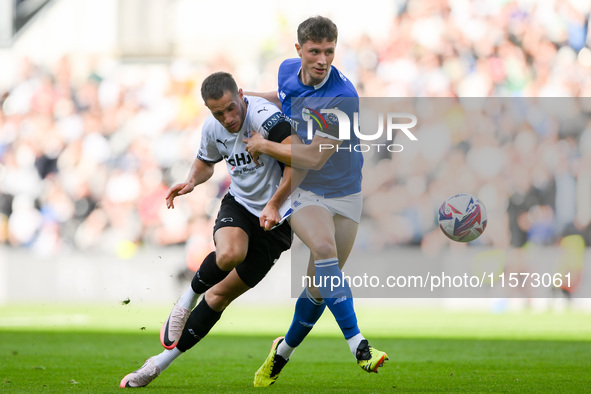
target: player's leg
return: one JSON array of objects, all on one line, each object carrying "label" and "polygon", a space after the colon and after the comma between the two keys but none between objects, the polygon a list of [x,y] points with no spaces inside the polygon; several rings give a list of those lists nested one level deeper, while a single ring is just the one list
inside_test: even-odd
[{"label": "player's leg", "polygon": [[[368,341],[364,337],[360,333],[348,339],[347,341],[351,350],[356,357],[359,366],[367,372],[377,372],[377,368],[379,368],[388,357],[386,353],[378,350],[369,345]],[[336,232],[335,236],[337,247],[340,268],[342,269],[346,262],[351,252],[357,233],[358,227],[358,223],[351,219],[336,213],[334,217]]]},{"label": "player's leg", "polygon": [[247,291],[251,288],[238,275],[236,270],[232,270],[229,275],[220,282],[207,291],[199,303],[191,313],[189,318],[184,328],[178,344],[177,349],[184,352],[190,349],[209,333],[212,327],[216,324],[225,308],[235,299]]},{"label": "player's leg", "polygon": [[[299,346],[304,339],[312,329],[326,308],[326,304],[316,288],[304,288],[296,302],[292,322],[285,336],[284,340],[279,342],[277,346],[277,354],[287,361],[297,346]],[[308,267],[308,276],[313,278],[314,272],[314,261],[311,255]],[[315,290],[315,294],[310,290]]]},{"label": "player's leg", "polygon": [[200,295],[225,278],[234,267],[244,260],[248,249],[248,236],[243,229],[236,227],[224,227],[217,230],[214,235],[216,246],[216,251],[209,254],[205,259],[192,280],[190,288],[185,291],[173,308],[168,318],[163,324],[160,335],[162,345],[168,349],[174,348],[179,340],[181,331],[184,326],[189,315]]},{"label": "player's leg", "polygon": [[[358,223],[344,216],[338,214],[333,217],[333,221],[335,225],[335,241],[339,266],[341,270],[345,265],[352,250],[358,230]],[[311,281],[312,287],[311,285],[308,289],[309,294],[313,296],[316,300],[321,301],[322,297],[317,287],[315,286],[313,281]],[[315,270],[314,259],[311,253],[306,275],[312,279],[315,275]]]},{"label": "player's leg", "polygon": [[[290,344],[299,345],[314,325],[309,325],[307,330],[303,329],[300,321],[306,312],[317,320],[321,313],[316,315],[309,314],[313,310],[320,310],[319,299],[324,299],[340,327],[353,355],[357,358],[359,366],[369,372],[375,372],[387,357],[386,353],[378,351],[370,346],[361,333],[358,326],[349,284],[344,279],[340,268],[344,265],[352,249],[358,228],[358,222],[340,214],[330,215],[330,224],[323,226],[328,219],[327,215],[322,215],[321,207],[316,206],[314,210],[307,207],[300,211],[305,214],[292,218],[292,227],[305,244],[310,247],[314,264],[309,264],[308,275],[315,278],[317,287],[308,288],[309,297],[307,302],[302,301],[303,297],[297,300],[292,326],[285,337],[288,339],[278,344],[277,353],[288,358],[295,347]],[[327,242],[320,234],[329,234],[333,227],[336,253],[336,258],[328,257],[329,249],[325,244],[324,249],[319,248],[317,241]],[[346,200],[343,209],[346,213],[349,204]],[[318,259],[324,257],[323,261]]]},{"label": "player's leg", "polygon": [[[314,280],[320,294],[333,314],[346,339],[350,338],[359,333],[357,322],[353,306],[352,296],[349,284],[345,281],[339,266],[336,242],[336,228],[333,216],[326,208],[319,206],[307,206],[294,214],[291,223],[293,230],[310,249],[314,262],[315,273]],[[349,221],[355,225],[354,221]]]},{"label": "player's leg", "polygon": [[[273,266],[276,259],[280,256],[281,252],[289,248],[291,240],[287,239],[283,244],[272,243],[268,240],[273,234],[258,233],[251,238],[251,242],[247,245],[248,253],[240,264],[223,280],[208,290],[201,301],[193,311],[185,325],[176,348],[182,352],[187,351],[202,339],[218,321],[223,311],[232,301],[251,288],[255,287],[266,275]],[[258,227],[258,220],[252,223]],[[280,228],[289,230],[286,225]]]},{"label": "player's leg", "polygon": [[[314,279],[315,271],[314,261],[320,258],[328,258],[332,256],[334,260],[338,261],[337,251],[335,239],[335,228],[331,213],[326,208],[316,205],[309,205],[298,210],[292,218],[291,223],[293,230],[310,249],[310,258],[308,266],[308,276]],[[296,303],[292,322],[287,332],[284,340],[279,342],[277,346],[277,354],[287,360],[311,330],[322,314],[326,306],[322,296],[316,287],[311,287],[303,290]]]},{"label": "player's leg", "polygon": [[203,299],[191,314],[182,331],[179,341],[178,348],[183,352],[191,348],[210,330],[220,317],[223,310],[236,298],[249,289],[255,287],[267,274],[281,254],[291,246],[291,231],[289,225],[285,223],[272,231],[266,232],[259,227],[259,219],[241,207],[241,213],[234,217],[234,222],[241,227],[222,227],[215,232],[216,247],[220,252],[217,257],[228,265],[236,267],[226,278],[208,290]]},{"label": "player's leg", "polygon": [[[278,345],[277,353],[287,360],[291,355],[296,347],[304,340],[322,314],[326,306],[322,296],[318,288],[314,285],[314,281],[310,281],[312,286],[305,288],[296,302],[293,320],[291,325],[285,336],[285,340]],[[335,235],[337,254],[340,269],[344,265],[351,251],[357,232],[357,223],[340,215],[335,215],[334,219],[335,227]],[[310,255],[307,272],[308,277],[313,278],[315,273],[314,257]],[[363,338],[358,337],[348,341],[351,342],[350,347],[354,347],[352,351],[356,350],[359,343]]]},{"label": "player's leg", "polygon": [[333,217],[336,229],[335,234],[335,238],[339,263],[339,267],[342,269],[348,259],[353,247],[357,234],[359,225],[358,223],[344,216],[338,214]]},{"label": "player's leg", "polygon": [[216,245],[216,251],[209,254],[201,264],[193,279],[189,288],[181,295],[161,329],[160,337],[162,345],[167,349],[171,349],[175,347],[191,311],[195,305],[200,295],[225,278],[231,270],[243,261],[248,249],[249,237],[252,227],[252,221],[248,212],[230,196],[226,195],[223,200],[214,226],[214,241]]},{"label": "player's leg", "polygon": [[176,347],[165,350],[161,353],[148,359],[141,368],[125,376],[121,382],[120,387],[143,387],[147,385],[162,373],[175,360],[205,337],[221,316],[224,309],[236,298],[251,288],[243,282],[234,269],[220,282],[207,291],[201,301],[191,312]]},{"label": "player's leg", "polygon": [[206,257],[196,273],[191,283],[191,288],[194,293],[198,294],[202,294],[225,278],[235,267],[243,261],[247,253],[248,249],[249,236],[243,228],[232,226],[226,226],[222,227],[216,227],[214,235],[214,240],[217,250]]},{"label": "player's leg", "polygon": [[[337,214],[333,218],[335,225],[335,238],[339,262],[339,269],[342,270],[351,252],[357,233],[358,227],[358,223],[347,217]],[[350,303],[350,307],[346,308],[353,312],[353,316],[350,324],[353,326],[353,322],[356,328],[347,335],[350,337],[345,336],[349,345],[351,352],[355,355],[359,345],[364,338],[361,334],[357,324],[357,319],[354,311],[353,298],[352,293],[350,293],[350,299],[344,300],[343,303]]]},{"label": "player's leg", "polygon": [[310,250],[312,257],[314,261],[329,258],[337,258],[337,250],[335,238],[335,226],[331,212],[325,207],[318,205],[308,205],[295,212],[292,216],[290,223],[293,231]]},{"label": "player's leg", "polygon": [[266,232],[259,228],[258,219],[251,215],[244,218],[248,222],[245,227],[250,228],[254,235],[249,238],[248,253],[242,262],[220,282],[208,290],[202,300],[192,312],[183,330],[177,346],[147,360],[142,368],[126,376],[121,383],[121,387],[138,387],[147,385],[154,379],[178,357],[197,343],[204,337],[218,321],[224,309],[236,298],[251,288],[256,286],[267,274],[281,254],[291,246],[291,231],[289,226],[285,223],[272,231]]},{"label": "player's leg", "polygon": [[[295,349],[303,340],[310,331],[325,309],[326,305],[320,296],[315,297],[305,288],[296,302],[294,314],[292,323],[285,337],[278,338],[274,341],[269,355],[255,375],[254,385],[258,387],[265,387],[274,384],[284,366]],[[331,213],[321,206],[310,205],[299,209],[292,217],[291,224],[294,231],[310,249],[317,253],[311,253],[310,260],[313,266],[314,256],[337,256],[336,247],[334,239],[334,230]],[[318,222],[314,221],[320,218]]]}]

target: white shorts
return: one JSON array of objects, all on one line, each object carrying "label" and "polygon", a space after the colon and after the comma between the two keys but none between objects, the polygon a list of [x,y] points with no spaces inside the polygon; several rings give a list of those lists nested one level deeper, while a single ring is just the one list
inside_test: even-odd
[{"label": "white shorts", "polygon": [[327,198],[316,194],[312,192],[298,188],[292,193],[291,197],[293,213],[307,206],[320,206],[328,210],[332,216],[340,215],[350,219],[357,223],[361,222],[360,221],[363,203],[363,198],[361,192],[344,196],[343,197]]}]

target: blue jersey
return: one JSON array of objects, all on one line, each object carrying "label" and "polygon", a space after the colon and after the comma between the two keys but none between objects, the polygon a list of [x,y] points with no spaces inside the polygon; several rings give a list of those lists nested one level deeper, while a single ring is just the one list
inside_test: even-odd
[{"label": "blue jersey", "polygon": [[[304,85],[300,80],[298,74],[301,67],[301,62],[299,58],[285,60],[280,66],[278,76],[278,92],[284,114],[289,117],[295,130],[304,143],[310,144],[313,136],[317,132],[323,132],[337,138],[335,131],[338,126],[338,121],[334,115],[325,113],[321,114],[319,109],[337,109],[347,114],[350,120],[350,127],[353,127],[353,113],[358,111],[358,95],[352,83],[337,69],[332,65],[327,77],[321,84],[314,86]],[[320,170],[310,170],[300,187],[326,197],[339,197],[361,192],[363,157],[362,153],[354,150],[359,143],[359,139],[352,130],[349,130],[350,139],[345,139]]]}]

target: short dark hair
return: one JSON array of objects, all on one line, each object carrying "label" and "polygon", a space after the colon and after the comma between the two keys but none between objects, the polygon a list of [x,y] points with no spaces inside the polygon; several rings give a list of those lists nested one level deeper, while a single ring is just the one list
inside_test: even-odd
[{"label": "short dark hair", "polygon": [[203,82],[201,88],[201,94],[204,101],[211,100],[209,99],[217,100],[221,98],[227,91],[231,92],[233,96],[238,94],[238,87],[234,79],[230,73],[224,72],[217,72],[208,76]]},{"label": "short dark hair", "polygon": [[321,42],[325,39],[330,42],[336,42],[338,37],[338,30],[336,25],[328,18],[320,16],[315,16],[309,18],[301,23],[298,27],[297,32],[297,38],[300,46],[308,41]]}]

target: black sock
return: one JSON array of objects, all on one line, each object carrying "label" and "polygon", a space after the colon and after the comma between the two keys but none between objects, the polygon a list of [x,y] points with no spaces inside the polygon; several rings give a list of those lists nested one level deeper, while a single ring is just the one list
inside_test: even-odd
[{"label": "black sock", "polygon": [[198,294],[203,294],[210,288],[221,281],[228,275],[230,271],[223,271],[217,266],[216,259],[216,254],[215,251],[206,256],[194,277],[191,283],[193,291]]},{"label": "black sock", "polygon": [[182,352],[189,350],[203,338],[204,338],[221,317],[222,313],[213,310],[203,298],[191,313],[186,323],[178,343],[177,348]]}]

